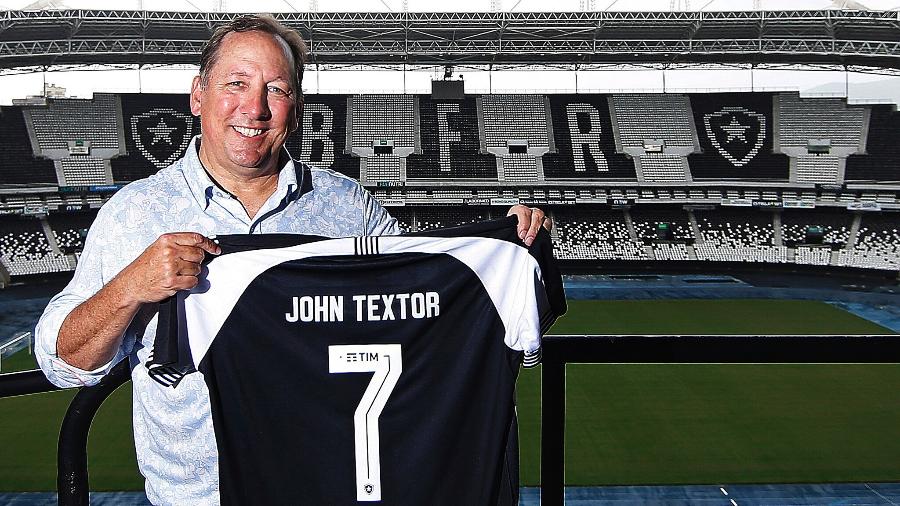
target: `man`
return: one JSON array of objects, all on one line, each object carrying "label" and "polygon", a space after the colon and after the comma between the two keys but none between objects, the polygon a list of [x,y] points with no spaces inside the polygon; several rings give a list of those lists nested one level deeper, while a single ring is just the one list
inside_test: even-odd
[{"label": "man", "polygon": [[[119,361],[127,357],[131,363],[134,394],[133,422],[139,467],[146,478],[147,495],[154,504],[214,504],[218,502],[218,475],[208,391],[199,375],[188,375],[177,389],[165,388],[148,378],[146,363],[150,360],[157,321],[158,302],[197,285],[204,254],[219,254],[219,247],[208,237],[220,234],[299,233],[330,237],[399,234],[396,222],[357,182],[331,171],[315,169],[293,162],[282,146],[297,126],[302,103],[301,84],[306,47],[299,35],[268,17],[247,16],[217,29],[202,51],[199,76],[193,79],[190,97],[191,111],[200,116],[202,136],[194,139],[183,158],[149,178],[135,182],[122,189],[100,210],[87,238],[79,266],[71,283],[49,303],[36,328],[38,363],[52,382],[63,387],[95,384]],[[541,211],[515,205],[509,212],[519,217],[519,236],[529,246],[546,219]]]}]

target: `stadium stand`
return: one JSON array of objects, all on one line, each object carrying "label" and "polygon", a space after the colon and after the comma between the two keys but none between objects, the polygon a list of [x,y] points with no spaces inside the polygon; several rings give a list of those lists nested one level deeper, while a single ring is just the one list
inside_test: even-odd
[{"label": "stadium stand", "polygon": [[796,93],[779,93],[777,97],[778,111],[778,134],[780,147],[806,147],[810,139],[829,139],[832,147],[848,148],[855,151],[860,148],[861,135],[868,117],[868,109],[864,107],[848,107],[843,99],[817,98],[803,99]]},{"label": "stadium stand", "polygon": [[838,261],[839,265],[855,267],[895,270],[900,269],[900,217],[898,213],[887,212],[863,213],[860,226],[852,248],[841,250]]},{"label": "stadium stand", "polygon": [[79,186],[100,185],[107,184],[112,182],[106,160],[100,158],[89,156],[69,156],[59,160],[63,175],[64,186]]},{"label": "stadium stand", "polygon": [[610,103],[617,127],[617,147],[621,153],[628,148],[643,148],[645,140],[664,140],[667,147],[687,148],[688,152],[693,151],[696,145],[692,117],[690,111],[690,103],[687,96],[678,94],[616,94],[611,96]]},{"label": "stadium stand", "polygon": [[660,261],[679,261],[690,260],[692,259],[687,245],[682,243],[656,243],[652,245],[655,260]]},{"label": "stadium stand", "polygon": [[772,153],[774,121],[772,111],[773,95],[768,93],[691,94],[690,101],[702,153],[695,153],[687,155],[693,180],[706,179],[727,180],[731,179],[787,181],[789,174],[789,161],[786,155]]},{"label": "stadium stand", "polygon": [[838,248],[842,247],[848,243],[853,219],[853,215],[845,210],[839,209],[821,209],[807,210],[784,209],[781,213],[782,235],[784,244],[790,246],[810,243],[811,227],[822,229],[815,234],[822,238],[813,242]]},{"label": "stadium stand", "polygon": [[189,106],[189,98],[187,94],[121,94],[121,103],[124,119],[125,154],[116,158],[111,161],[113,180],[118,183],[128,182],[147,177],[177,160],[185,151],[192,137],[200,132],[199,118],[192,116]]},{"label": "stadium stand", "polygon": [[635,233],[638,239],[651,246],[655,260],[693,260],[687,244],[694,242],[695,237],[686,211],[679,207],[667,206],[642,206],[632,207],[629,211]]},{"label": "stadium stand", "polygon": [[541,179],[538,166],[538,160],[535,156],[527,154],[508,154],[502,158],[503,169],[504,173],[504,180],[511,183],[528,183],[538,181]]},{"label": "stadium stand", "polygon": [[21,108],[16,106],[5,106],[0,109],[0,140],[3,144],[4,156],[0,157],[0,185],[58,185],[57,175],[52,161],[48,159],[35,157]]},{"label": "stadium stand", "polygon": [[691,113],[690,101],[687,96],[678,94],[616,94],[609,97],[611,113],[614,119],[614,128],[617,150],[631,155],[636,158],[637,180],[649,182],[690,182],[690,176],[683,158],[688,154],[699,150]]},{"label": "stadium stand", "polygon": [[453,208],[431,207],[419,207],[414,210],[415,220],[417,230],[422,231],[445,227],[459,226],[489,219],[491,218],[490,207],[457,207]]},{"label": "stadium stand", "polygon": [[351,138],[351,152],[361,158],[359,179],[365,184],[380,185],[399,184],[405,180],[406,157],[414,152],[419,146],[418,133],[418,107],[416,97],[412,95],[353,95],[349,101],[351,109],[348,131]]},{"label": "stadium stand", "polygon": [[77,140],[90,141],[92,149],[119,150],[121,125],[119,110],[119,96],[114,94],[96,93],[93,99],[47,99],[47,106],[29,106],[24,109],[26,122],[32,125],[41,151],[68,149],[68,141]]},{"label": "stadium stand", "polygon": [[[471,95],[461,100],[435,99],[428,95],[307,95],[301,129],[288,139],[287,149],[302,161],[364,179],[408,232],[462,224],[490,217],[492,199],[505,206],[517,201],[554,210],[557,253],[565,260],[691,260],[809,264],[897,270],[900,263],[891,212],[859,214],[852,206],[889,210],[899,203],[895,190],[790,187],[797,181],[840,185],[844,161],[866,138],[867,107],[847,107],[842,100],[800,99],[795,94],[729,93],[694,95]],[[87,101],[50,101],[51,105],[0,108],[0,140],[24,162],[0,161],[0,185],[18,185],[0,196],[0,230],[13,276],[67,270],[83,246],[83,233],[95,211],[109,194],[88,191],[87,186],[144,178],[180,157],[200,122],[190,114],[187,95],[126,94]],[[88,155],[72,154],[51,143],[52,160],[34,156],[26,115],[39,111],[38,126],[56,125],[85,107],[108,112],[121,103],[125,154],[111,159],[114,149]],[[873,108],[867,154],[854,154],[847,163],[848,176],[861,181],[894,181],[896,112],[886,106]],[[830,124],[797,126],[790,136],[781,136],[783,115],[796,122],[802,112],[817,109],[823,105],[813,120]],[[809,140],[834,134],[826,153],[809,153]],[[21,185],[66,185],[65,192],[22,191]],[[693,203],[707,207],[690,211],[682,207]]]},{"label": "stadium stand", "polygon": [[633,161],[625,155],[616,153],[615,139],[609,113],[608,97],[604,95],[549,95],[555,152],[549,152],[543,156],[544,179],[572,179],[585,180],[596,179],[637,180]]},{"label": "stadium stand", "polygon": [[405,160],[399,157],[390,155],[375,155],[364,158],[361,162],[365,168],[366,178],[367,182],[400,182],[401,178],[402,168],[405,164]]},{"label": "stadium stand", "polygon": [[290,136],[286,143],[286,147],[293,157],[316,167],[334,170],[358,180],[360,174],[360,158],[349,153],[347,142],[347,119],[348,95],[306,95],[304,99],[304,106],[300,123],[301,127]]},{"label": "stadium stand", "polygon": [[794,263],[804,265],[830,265],[832,256],[831,249],[826,247],[800,246],[796,246],[795,252]]},{"label": "stadium stand", "polygon": [[872,107],[868,131],[865,155],[852,154],[847,158],[845,180],[850,181],[895,182],[900,181],[900,114],[895,110],[895,106],[878,105]]},{"label": "stadium stand", "polygon": [[80,253],[84,245],[84,239],[91,224],[96,217],[97,211],[91,211],[70,213],[52,213],[48,215],[48,221],[60,251],[66,254],[73,254]]},{"label": "stadium stand", "polygon": [[410,155],[407,159],[407,179],[430,179],[439,178],[443,180],[456,178],[467,179],[497,180],[497,164],[494,156],[479,153],[480,141],[476,100],[472,95],[462,100],[437,100],[425,95],[418,96],[421,145],[421,154]]},{"label": "stadium stand", "polygon": [[484,126],[484,138],[485,146],[489,149],[502,149],[507,148],[507,141],[511,139],[526,140],[529,148],[545,149],[550,147],[550,138],[548,134],[548,119],[544,95],[528,95],[492,94],[479,96],[481,120]]},{"label": "stadium stand", "polygon": [[592,208],[578,210],[561,208],[554,212],[555,229],[558,238],[554,243],[554,253],[557,258],[569,260],[645,260],[649,258],[642,243],[633,238],[623,211]]},{"label": "stadium stand", "polygon": [[796,176],[797,182],[824,184],[839,184],[841,180],[839,172],[840,171],[841,159],[835,156],[823,155],[800,155],[795,158]]},{"label": "stadium stand", "polygon": [[669,240],[694,241],[695,237],[687,213],[679,207],[667,206],[634,206],[629,211],[637,237],[644,240],[662,240],[659,235],[659,226],[665,224],[672,235]]},{"label": "stadium stand", "polygon": [[416,143],[416,97],[412,95],[353,95],[352,113],[352,148],[371,148],[374,142],[382,140],[393,140],[395,149],[414,148]]},{"label": "stadium stand", "polygon": [[477,100],[484,150],[499,157],[499,182],[524,183],[542,182],[544,178],[541,156],[551,150],[551,142],[552,138],[547,98],[542,95],[524,95],[498,94],[478,96]]},{"label": "stadium stand", "polygon": [[852,228],[853,215],[844,210],[836,209],[824,209],[806,210],[786,209],[781,212],[781,221],[782,239],[785,246],[794,247],[795,251],[794,263],[810,265],[830,265],[832,261],[832,250],[840,250],[848,244]]},{"label": "stadium stand", "polygon": [[0,216],[0,260],[12,276],[69,271],[74,269],[74,260],[70,257],[52,250],[39,220],[33,218]]},{"label": "stadium stand", "polygon": [[415,231],[414,226],[414,215],[413,208],[402,206],[392,207],[388,209],[389,213],[398,220],[398,225],[403,233],[406,233]]},{"label": "stadium stand", "polygon": [[688,179],[687,164],[684,156],[676,154],[654,153],[648,152],[638,157],[637,161],[643,181],[648,182],[682,182]]},{"label": "stadium stand", "polygon": [[849,155],[863,152],[869,117],[869,109],[865,107],[848,107],[843,99],[801,99],[797,93],[781,93],[776,96],[777,138],[776,149],[792,158],[793,173],[790,178],[793,183],[838,184],[843,183],[846,159]]},{"label": "stadium stand", "polygon": [[741,262],[787,263],[787,249],[782,245],[776,245],[772,212],[752,210],[744,211],[721,208],[714,210],[695,210],[694,214],[700,234],[694,245],[698,260]]}]

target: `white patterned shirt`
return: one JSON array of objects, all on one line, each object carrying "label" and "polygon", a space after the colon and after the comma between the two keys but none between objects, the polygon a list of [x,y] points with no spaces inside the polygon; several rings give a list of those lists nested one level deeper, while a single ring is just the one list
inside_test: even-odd
[{"label": "white patterned shirt", "polygon": [[61,388],[94,385],[118,362],[127,357],[131,362],[133,389],[133,424],[138,465],[145,478],[146,493],[152,504],[219,504],[217,451],[212,424],[208,391],[200,374],[187,375],[177,389],[164,387],[148,377],[146,366],[151,354],[157,323],[158,304],[144,305],[127,328],[117,354],[108,364],[89,372],[67,364],[57,356],[56,340],[66,315],[101,288],[165,232],[197,232],[208,237],[224,234],[292,233],[334,237],[399,234],[397,223],[358,182],[332,171],[313,168],[291,160],[280,169],[277,188],[252,220],[239,201],[213,183],[198,159],[199,137],[193,140],[184,157],[149,178],[133,182],[120,190],[101,208],[89,232],[74,277],[65,289],[50,301],[36,328],[36,359],[49,380]]}]

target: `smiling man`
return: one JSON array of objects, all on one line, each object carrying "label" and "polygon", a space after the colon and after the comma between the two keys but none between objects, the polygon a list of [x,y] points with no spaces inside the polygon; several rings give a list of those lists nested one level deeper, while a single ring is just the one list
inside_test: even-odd
[{"label": "smiling man", "polygon": [[[197,285],[204,255],[220,253],[211,236],[226,234],[290,233],[334,237],[399,234],[397,223],[358,182],[331,171],[313,168],[293,160],[284,148],[285,139],[297,128],[302,103],[301,82],[307,49],[299,34],[268,17],[243,16],[216,30],[202,51],[199,75],[193,79],[190,97],[191,111],[200,116],[202,135],[194,139],[182,158],[149,178],[129,183],[103,206],[89,232],[80,261],[70,284],[49,303],[36,328],[36,355],[43,371],[54,384],[65,387],[96,384],[119,360],[130,359],[134,393],[133,423],[139,468],[146,478],[146,491],[153,504],[215,504],[219,503],[216,443],[212,432],[209,393],[200,374],[187,375],[176,390],[164,387],[149,378],[146,364],[152,359],[159,301]],[[544,222],[543,212],[516,205],[509,212],[518,216],[520,237],[529,245]]]},{"label": "smiling man", "polygon": [[[297,128],[300,101],[297,73],[290,48],[283,39],[259,31],[230,32],[222,37],[222,46],[205,59],[207,71],[195,77],[192,84],[191,101],[191,112],[200,116],[203,139],[200,149],[200,160],[215,181],[231,191],[245,207],[252,217],[262,204],[261,199],[271,194],[278,180],[277,163],[288,135]],[[299,49],[302,40],[294,42]]]}]

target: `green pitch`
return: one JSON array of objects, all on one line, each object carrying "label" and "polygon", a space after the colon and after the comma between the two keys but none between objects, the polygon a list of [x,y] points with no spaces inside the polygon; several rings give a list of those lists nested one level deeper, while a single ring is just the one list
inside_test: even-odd
[{"label": "green pitch", "polygon": [[[895,401],[900,385],[900,366],[725,365],[572,365],[567,374],[567,482],[572,485],[678,483],[824,482],[831,481],[900,481],[900,403]],[[570,312],[555,325],[553,334],[873,334],[891,331],[821,302],[753,300],[663,300],[659,301],[570,301]],[[72,391],[0,400],[0,447],[5,458],[0,459],[0,491],[55,490],[55,454],[59,425]],[[89,450],[91,483],[94,490],[130,490],[144,486],[136,470],[130,422],[131,389],[124,387],[105,403],[93,425]],[[539,485],[540,369],[521,372],[518,393],[523,485]],[[3,372],[34,366],[25,352],[3,362]]]}]

